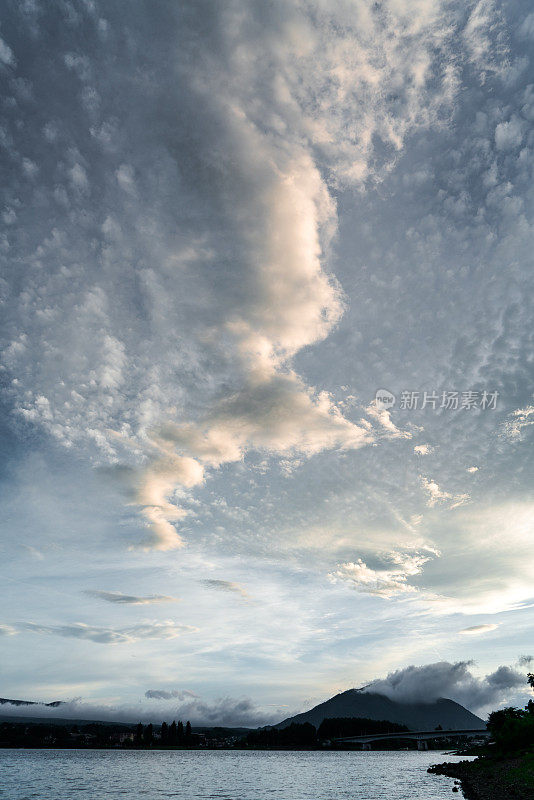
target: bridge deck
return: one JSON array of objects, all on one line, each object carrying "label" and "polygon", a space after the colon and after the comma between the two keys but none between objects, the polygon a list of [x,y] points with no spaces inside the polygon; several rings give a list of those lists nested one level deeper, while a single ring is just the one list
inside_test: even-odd
[{"label": "bridge deck", "polygon": [[349,737],[340,737],[331,740],[340,743],[346,742],[365,743],[375,741],[395,739],[414,739],[418,740],[446,738],[462,736],[470,736],[475,737],[477,736],[488,737],[492,734],[486,729],[465,729],[461,730],[444,730],[422,731],[410,731],[380,734],[373,734]]}]

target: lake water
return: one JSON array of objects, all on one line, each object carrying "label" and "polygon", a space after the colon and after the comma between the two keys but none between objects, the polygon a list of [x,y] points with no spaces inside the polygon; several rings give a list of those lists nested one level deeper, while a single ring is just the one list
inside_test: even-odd
[{"label": "lake water", "polygon": [[427,774],[426,769],[430,764],[461,759],[438,752],[316,752],[264,751],[128,751],[84,750],[0,750],[0,798],[8,800],[146,800],[173,798],[192,800],[435,800],[452,797],[453,779]]}]

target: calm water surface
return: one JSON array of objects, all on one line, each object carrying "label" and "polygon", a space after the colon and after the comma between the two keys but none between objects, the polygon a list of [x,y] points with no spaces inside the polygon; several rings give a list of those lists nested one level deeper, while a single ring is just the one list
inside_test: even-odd
[{"label": "calm water surface", "polygon": [[4,750],[0,749],[0,799],[5,800],[160,800],[164,798],[182,798],[186,800],[350,800],[437,800],[451,797],[452,779],[426,774],[429,764],[460,759],[437,752],[316,752],[170,751]]}]

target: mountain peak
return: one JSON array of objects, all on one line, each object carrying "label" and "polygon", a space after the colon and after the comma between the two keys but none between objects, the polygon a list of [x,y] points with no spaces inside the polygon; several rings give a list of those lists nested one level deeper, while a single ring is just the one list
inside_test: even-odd
[{"label": "mountain peak", "polygon": [[317,729],[324,719],[346,717],[364,717],[376,720],[386,720],[405,725],[412,730],[432,730],[439,725],[445,730],[474,729],[486,727],[484,721],[455,701],[445,698],[424,702],[402,702],[394,700],[383,694],[353,688],[340,693],[309,710],[284,720],[275,727],[284,728],[293,723],[312,723]]}]

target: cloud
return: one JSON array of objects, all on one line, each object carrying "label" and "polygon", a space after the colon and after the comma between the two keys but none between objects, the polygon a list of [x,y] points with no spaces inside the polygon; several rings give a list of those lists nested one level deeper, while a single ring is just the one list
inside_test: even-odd
[{"label": "cloud", "polygon": [[509,417],[503,426],[503,435],[508,439],[513,442],[522,440],[524,429],[534,425],[534,405],[529,405],[523,408],[515,410]]},{"label": "cloud", "polygon": [[[407,610],[390,650],[404,660],[407,647],[427,648],[437,626],[460,652],[466,641],[489,659],[491,638],[457,636],[464,623],[438,615],[479,610],[482,615],[532,603],[532,508],[514,509],[533,486],[526,447],[514,453],[493,435],[503,420],[520,423],[518,439],[528,434],[532,340],[530,296],[531,256],[533,73],[528,41],[514,39],[533,27],[512,4],[410,0],[376,3],[313,0],[271,4],[227,2],[197,2],[184,17],[180,4],[134,4],[127,20],[115,4],[106,4],[105,37],[93,2],[76,8],[77,24],[59,24],[54,4],[11,4],[0,31],[21,65],[19,76],[10,50],[0,65],[6,91],[0,138],[7,174],[0,188],[0,212],[7,224],[0,234],[3,422],[10,430],[3,451],[11,461],[38,447],[51,474],[36,481],[27,461],[5,468],[5,557],[14,556],[13,579],[34,582],[45,607],[24,618],[59,623],[90,619],[80,586],[126,586],[153,595],[162,588],[152,567],[168,563],[200,615],[213,612],[189,659],[195,682],[205,678],[196,661],[211,658],[219,681],[238,681],[227,665],[236,656],[267,684],[261,653],[287,660],[287,647],[270,634],[274,611],[263,602],[254,608],[255,626],[241,623],[253,606],[239,601],[221,623],[214,598],[197,581],[206,576],[232,576],[266,598],[283,596],[292,653],[316,648],[318,668],[347,649],[340,634],[348,586],[372,595],[356,594],[363,626],[382,637],[378,615]],[[378,384],[396,390],[497,389],[498,411],[404,412],[399,401],[390,415],[363,412]],[[29,579],[14,528],[47,555],[47,541],[63,541],[62,554],[44,561]],[[328,631],[308,644],[307,580],[318,610],[328,608]],[[420,489],[413,447],[433,443],[431,487]],[[125,552],[108,583],[114,548],[143,545],[165,551],[189,544],[179,557]],[[63,619],[44,613],[55,584],[74,602]],[[133,691],[101,649],[106,678],[117,681],[105,694]],[[432,540],[444,555],[414,566],[404,556],[427,558],[422,542]],[[85,667],[64,658],[61,670],[76,681]],[[465,501],[463,481],[473,485],[473,503],[449,512],[449,506]],[[126,623],[90,617],[92,623],[121,632]],[[101,494],[91,486],[90,468],[110,485]],[[13,586],[21,603],[32,603],[26,582]],[[261,589],[268,559],[272,585]],[[410,549],[417,522],[421,548]],[[85,583],[79,567],[101,578]],[[140,571],[139,583],[131,584],[131,565]],[[338,569],[336,588],[323,580]],[[301,463],[288,481],[275,462],[285,471]],[[281,682],[299,681],[280,668]],[[481,470],[465,480],[470,463]],[[3,640],[12,650],[22,637]],[[229,504],[215,508],[216,494]]]},{"label": "cloud", "polygon": [[132,595],[128,595],[118,592],[114,592],[95,590],[87,590],[83,593],[87,595],[113,603],[119,604],[145,605],[166,602],[178,602],[179,598],[163,595],[138,596]]},{"label": "cloud", "polygon": [[374,402],[366,408],[366,414],[376,420],[382,428],[382,432],[389,438],[409,439],[413,435],[408,431],[403,431],[396,427],[391,418],[390,410],[378,408]]},{"label": "cloud", "polygon": [[[455,108],[462,68],[469,64],[495,67],[489,12],[462,18],[446,3],[403,0],[387,7],[320,3],[276,4],[267,18],[256,4],[217,6],[208,24],[200,7],[185,19],[171,4],[152,13],[160,41],[150,51],[145,80],[131,84],[131,60],[147,49],[141,11],[129,19],[134,56],[124,43],[111,58],[107,37],[90,37],[74,50],[68,25],[55,45],[57,73],[71,72],[57,96],[55,72],[35,75],[35,95],[58,97],[57,119],[43,123],[63,132],[44,145],[40,129],[27,143],[31,160],[40,168],[41,184],[34,203],[41,215],[37,238],[16,257],[28,267],[24,293],[14,293],[4,357],[16,414],[95,464],[120,465],[132,469],[132,498],[148,531],[145,546],[167,551],[184,545],[177,527],[187,521],[175,492],[200,487],[216,468],[240,461],[253,449],[279,457],[311,457],[329,449],[354,450],[383,438],[409,438],[411,433],[398,429],[387,412],[370,411],[376,429],[350,421],[327,393],[307,383],[296,371],[294,359],[307,348],[325,340],[338,326],[348,303],[331,269],[333,245],[339,226],[336,193],[340,187],[359,190],[382,181],[393,169],[408,138],[417,132],[440,129]],[[128,127],[102,113],[123,96]],[[107,34],[124,23],[114,10],[106,21]],[[160,431],[179,428],[175,444]],[[176,55],[171,65],[163,55],[169,46]],[[180,125],[168,116],[180,107]],[[0,53],[7,62],[13,59],[6,45]],[[82,146],[88,130],[92,144]]]},{"label": "cloud", "polygon": [[467,635],[477,635],[485,633],[497,629],[498,625],[490,623],[488,624],[482,624],[468,627],[459,631],[460,634]]},{"label": "cloud", "polygon": [[181,518],[186,514],[167,499],[176,485],[190,487],[203,483],[206,467],[216,468],[224,464],[242,460],[247,450],[252,449],[284,455],[298,454],[310,457],[326,449],[357,449],[372,441],[372,434],[344,418],[340,410],[326,392],[313,393],[292,370],[282,376],[266,364],[242,390],[220,401],[217,407],[196,425],[167,422],[155,431],[150,442],[161,454],[144,473],[137,494],[137,501],[150,521],[154,535],[153,546],[160,550],[172,549],[181,545],[181,541],[170,520]]},{"label": "cloud", "polygon": [[0,61],[4,64],[10,66],[14,66],[15,62],[14,56],[12,50],[2,38],[0,38]]},{"label": "cloud", "polygon": [[[171,693],[171,697],[158,697],[158,690],[153,690],[148,703],[139,702],[131,705],[101,704],[80,699],[63,701],[59,707],[39,706],[39,716],[45,718],[80,719],[125,722],[134,723],[139,722],[159,724],[164,720],[170,722],[174,720],[190,721],[195,726],[257,727],[261,725],[274,724],[279,721],[279,714],[261,707],[248,698],[223,697],[215,699],[200,698],[187,691],[182,692],[183,698],[174,696],[172,692],[161,692],[162,696]],[[21,706],[6,704],[3,708],[4,713],[22,718],[36,715],[35,706]]]},{"label": "cloud", "polygon": [[523,131],[524,125],[522,121],[516,117],[512,117],[509,121],[502,122],[497,125],[495,132],[495,142],[497,150],[511,150],[520,146],[523,138]]},{"label": "cloud", "polygon": [[534,566],[531,559],[524,557],[529,552],[533,528],[532,503],[514,501],[496,505],[489,504],[483,509],[466,506],[458,511],[453,520],[443,521],[438,531],[441,556],[439,560],[430,562],[425,570],[425,586],[437,595],[435,610],[440,613],[457,612],[467,614],[490,614],[527,607],[532,603],[532,588],[534,577]]},{"label": "cloud", "polygon": [[395,552],[384,555],[384,561],[389,562],[389,566],[385,566],[374,569],[369,567],[361,558],[354,562],[347,562],[340,565],[337,570],[330,574],[330,578],[335,581],[343,581],[356,591],[389,599],[399,595],[416,593],[420,590],[408,582],[409,578],[421,574],[423,565],[430,560],[430,556],[418,553],[414,554]]},{"label": "cloud", "polygon": [[470,502],[470,496],[466,493],[455,495],[441,489],[435,480],[428,478],[424,476],[420,476],[420,481],[423,488],[429,496],[426,504],[431,508],[437,505],[447,502],[449,509],[453,509]]},{"label": "cloud", "polygon": [[226,592],[238,594],[244,599],[250,599],[250,596],[244,587],[237,583],[224,580],[214,579],[206,579],[201,581],[202,584],[210,588]]},{"label": "cloud", "polygon": [[9,636],[14,635],[17,633],[16,629],[11,626],[4,624],[0,624],[0,636]]},{"label": "cloud", "polygon": [[469,473],[474,473],[478,471],[480,469],[476,466],[472,466],[470,467],[469,467],[465,470]]},{"label": "cloud", "polygon": [[103,644],[113,644],[132,643],[140,640],[151,639],[174,639],[185,633],[196,632],[196,627],[176,623],[170,620],[165,622],[148,622],[125,628],[119,629],[106,628],[97,626],[91,626],[84,623],[78,623],[67,625],[52,626],[33,623],[26,623],[22,628],[36,633],[88,640]]},{"label": "cloud", "polygon": [[427,455],[433,452],[433,447],[428,444],[421,444],[423,445],[418,445],[414,447],[414,453],[418,454],[419,455]]},{"label": "cloud", "polygon": [[513,691],[524,688],[526,696],[526,676],[507,666],[500,666],[493,672],[481,678],[477,678],[471,671],[472,662],[462,661],[451,663],[443,661],[422,666],[413,665],[392,672],[384,679],[375,680],[365,687],[365,691],[382,693],[394,700],[402,702],[430,702],[441,697],[452,699],[464,705],[471,710],[478,711],[507,701]]},{"label": "cloud", "polygon": [[175,710],[176,717],[184,720],[189,719],[193,725],[256,727],[260,725],[273,724],[279,720],[279,716],[272,712],[266,712],[258,707],[256,703],[248,698],[237,699],[230,697],[223,697],[213,701],[209,701],[199,698],[192,699],[181,704]]},{"label": "cloud", "polygon": [[196,698],[199,696],[188,690],[146,690],[145,695],[146,699],[164,700],[177,699],[181,701],[191,698]]}]

